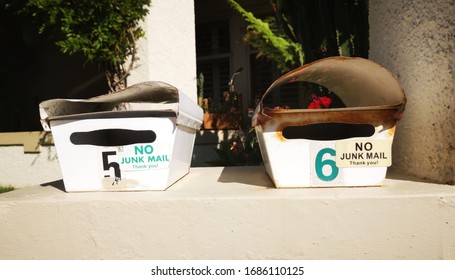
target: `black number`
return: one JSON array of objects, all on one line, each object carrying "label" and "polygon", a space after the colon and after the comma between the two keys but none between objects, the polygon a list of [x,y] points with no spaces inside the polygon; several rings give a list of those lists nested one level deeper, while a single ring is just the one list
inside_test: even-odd
[{"label": "black number", "polygon": [[119,163],[115,162],[116,161],[110,162],[109,163],[108,157],[112,155],[116,155],[116,152],[114,151],[110,151],[108,152],[102,152],[103,168],[105,171],[109,171],[110,168],[114,168],[115,182],[118,182],[119,179],[121,179],[121,174],[120,167]]}]

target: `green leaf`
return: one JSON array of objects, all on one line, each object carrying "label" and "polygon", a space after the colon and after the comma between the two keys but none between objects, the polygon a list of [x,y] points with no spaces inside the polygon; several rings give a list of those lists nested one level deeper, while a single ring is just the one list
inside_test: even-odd
[{"label": "green leaf", "polygon": [[[30,0],[25,0],[26,4],[21,12],[35,18],[40,33],[44,34],[46,30],[53,30],[58,31],[49,34],[63,53],[72,54],[83,54],[87,60],[103,65],[113,65],[107,71],[114,69],[126,69],[126,67],[117,67],[116,64],[124,64],[135,48],[136,40],[144,36],[143,30],[137,25],[147,14],[152,0]],[[134,36],[127,35],[129,31],[133,32]],[[116,73],[120,76],[124,76],[124,73]]]}]

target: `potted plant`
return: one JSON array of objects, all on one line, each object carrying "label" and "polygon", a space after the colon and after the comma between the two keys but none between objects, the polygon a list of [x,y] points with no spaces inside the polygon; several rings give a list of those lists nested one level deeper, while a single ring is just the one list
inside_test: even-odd
[{"label": "potted plant", "polygon": [[242,113],[242,103],[241,96],[237,91],[236,93],[234,85],[235,77],[244,69],[239,67],[231,77],[228,85],[229,91],[224,91],[220,102],[215,102],[210,98],[204,98],[204,77],[203,73],[200,73],[197,83],[199,91],[198,94],[198,102],[200,107],[204,110],[203,129],[239,129],[241,125]]}]

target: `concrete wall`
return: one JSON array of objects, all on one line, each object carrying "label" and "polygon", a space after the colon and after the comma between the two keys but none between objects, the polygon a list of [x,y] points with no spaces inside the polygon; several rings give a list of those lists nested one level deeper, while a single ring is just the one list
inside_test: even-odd
[{"label": "concrete wall", "polygon": [[408,101],[404,116],[397,128],[393,149],[393,167],[408,173],[433,180],[437,182],[455,184],[455,74],[454,70],[455,60],[455,2],[450,0],[424,1],[426,0],[406,1],[402,0],[390,1],[370,0],[370,58],[390,70],[398,79],[407,95]]},{"label": "concrete wall", "polygon": [[0,185],[10,185],[18,188],[22,187],[38,185],[62,179],[61,171],[57,157],[56,151],[54,146],[41,147],[41,153],[24,153],[24,148],[21,146],[11,146],[1,147],[0,145]]},{"label": "concrete wall", "polygon": [[35,131],[33,132],[22,132],[0,133],[0,186],[9,185],[13,186],[17,188],[42,184],[61,179],[62,177],[55,147],[51,135],[44,132]]},{"label": "concrete wall", "polygon": [[166,82],[180,89],[187,94],[196,102],[197,97],[196,74],[195,20],[194,11],[194,0],[153,0],[151,6],[149,14],[143,24],[143,27],[146,33],[146,37],[138,41],[138,56],[139,60],[136,68],[128,79],[129,85],[145,81],[161,81]]},{"label": "concrete wall", "polygon": [[243,259],[455,259],[455,186],[429,184],[404,180],[400,178],[386,180],[383,187],[345,188],[274,189],[263,167],[213,167],[209,168],[193,168],[188,175],[165,191],[88,193],[66,193],[58,189],[63,185],[57,182],[51,186],[25,188],[0,195],[0,259]]}]

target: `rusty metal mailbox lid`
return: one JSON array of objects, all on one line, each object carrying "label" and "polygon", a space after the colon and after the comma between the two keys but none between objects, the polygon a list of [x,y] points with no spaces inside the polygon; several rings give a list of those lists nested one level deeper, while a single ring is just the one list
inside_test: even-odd
[{"label": "rusty metal mailbox lid", "polygon": [[[406,98],[403,90],[398,82],[389,71],[371,60],[361,58],[343,57],[329,57],[302,66],[278,78],[267,90],[262,97],[255,111],[252,121],[253,126],[263,126],[268,122],[272,121],[276,124],[280,119],[288,125],[304,125],[321,122],[369,123],[375,126],[382,125],[389,128],[394,126],[396,122],[400,120],[406,104]],[[298,81],[315,83],[325,87],[339,97],[345,104],[346,108],[312,110],[308,109],[272,109],[263,107],[263,100],[272,90],[284,84]]]}]

